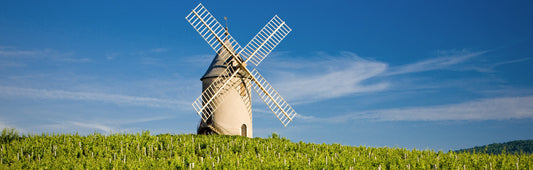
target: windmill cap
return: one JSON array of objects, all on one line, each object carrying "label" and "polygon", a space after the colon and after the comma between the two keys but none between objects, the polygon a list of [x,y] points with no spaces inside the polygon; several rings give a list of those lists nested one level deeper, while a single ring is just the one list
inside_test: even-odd
[{"label": "windmill cap", "polygon": [[[227,67],[231,65],[233,59],[229,53],[226,49],[222,47],[217,53],[206,72],[205,73],[200,80],[202,80],[207,78],[211,78],[218,77],[222,74]],[[229,50],[233,50],[233,47],[229,41],[230,40],[227,40],[223,43],[231,49]],[[238,76],[240,75],[235,75]]]}]

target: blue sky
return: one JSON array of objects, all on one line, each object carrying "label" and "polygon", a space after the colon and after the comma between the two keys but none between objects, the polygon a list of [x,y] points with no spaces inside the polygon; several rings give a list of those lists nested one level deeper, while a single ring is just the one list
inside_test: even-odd
[{"label": "blue sky", "polygon": [[228,16],[230,33],[243,46],[277,13],[293,30],[257,68],[300,115],[284,128],[259,98],[254,98],[254,137],[267,137],[274,132],[294,141],[380,147],[393,147],[444,150],[457,149],[499,142],[533,138],[533,67],[533,1],[379,1],[363,2],[341,1],[307,1],[303,3],[280,1],[253,2],[249,1],[220,2],[216,1],[140,1],[117,2],[97,1],[85,2],[63,1],[0,1],[0,127],[12,127],[26,133],[58,132],[63,133],[122,132],[133,133],[146,130],[156,133],[195,133],[199,119],[190,104],[201,94],[201,78],[215,53],[189,24],[184,17],[200,2],[220,21]]}]

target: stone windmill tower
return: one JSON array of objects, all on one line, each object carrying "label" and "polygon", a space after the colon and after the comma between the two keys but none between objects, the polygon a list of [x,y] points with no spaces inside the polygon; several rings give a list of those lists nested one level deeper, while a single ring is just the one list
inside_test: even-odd
[{"label": "stone windmill tower", "polygon": [[198,32],[217,54],[213,60],[210,66],[202,78],[202,93],[192,105],[201,119],[198,129],[198,134],[213,134],[240,135],[249,137],[253,137],[252,121],[251,90],[253,88],[285,127],[297,114],[293,109],[254,68],[251,72],[247,67],[247,63],[250,62],[257,66],[279,43],[291,30],[277,15],[273,17],[259,33],[243,48],[237,43],[229,33],[205,8],[201,3],[185,18]]}]

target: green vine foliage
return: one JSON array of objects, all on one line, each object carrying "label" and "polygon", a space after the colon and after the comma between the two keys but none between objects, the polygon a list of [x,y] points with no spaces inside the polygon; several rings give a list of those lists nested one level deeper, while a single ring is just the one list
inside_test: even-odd
[{"label": "green vine foliage", "polygon": [[9,128],[4,128],[1,133],[0,143],[3,144],[7,144],[14,140],[16,140],[20,138],[19,134],[18,133],[15,129]]},{"label": "green vine foliage", "polygon": [[376,169],[380,168],[385,169],[466,169],[533,169],[533,157],[529,154],[518,153],[514,154],[458,153],[451,151],[446,153],[429,150],[410,150],[402,148],[376,148],[361,146],[348,146],[337,144],[318,144],[299,142],[292,142],[275,134],[268,138],[249,138],[238,136],[181,134],[177,135],[166,134],[152,135],[147,131],[135,134],[116,134],[106,135],[95,133],[84,137],[77,134],[46,134],[21,136],[12,131],[2,131],[0,154],[0,169],[275,169]]}]

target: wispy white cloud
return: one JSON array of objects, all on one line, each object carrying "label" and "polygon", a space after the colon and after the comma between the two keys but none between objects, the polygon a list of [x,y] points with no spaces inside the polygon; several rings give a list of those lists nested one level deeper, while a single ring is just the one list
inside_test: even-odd
[{"label": "wispy white cloud", "polygon": [[530,60],[531,58],[529,57],[525,57],[527,58],[521,58],[513,60],[505,61],[493,64],[493,67],[495,67],[508,64],[518,63]]},{"label": "wispy white cloud", "polygon": [[12,49],[14,47],[10,46],[0,46],[0,49]]},{"label": "wispy white cloud", "polygon": [[122,119],[118,120],[114,119],[109,119],[97,121],[66,121],[66,123],[64,123],[60,122],[62,129],[78,129],[80,128],[94,130],[99,130],[110,133],[113,132],[126,132],[130,131],[130,130],[122,128],[124,125],[149,122],[163,120],[173,118],[169,116],[156,116],[154,117],[146,117],[126,119]]},{"label": "wispy white cloud", "polygon": [[26,56],[39,55],[39,56],[43,55],[47,55],[52,53],[54,52],[50,49],[38,50],[22,50],[11,47],[9,48],[0,48],[0,56],[7,57],[11,57]]},{"label": "wispy white cloud", "polygon": [[3,122],[0,117],[0,128],[14,128],[23,133],[33,133],[45,131],[62,132],[80,132],[83,134],[91,133],[97,131],[108,133],[125,132],[132,132],[144,130],[141,128],[128,128],[128,126],[133,124],[149,122],[163,120],[172,118],[172,116],[156,116],[154,117],[145,117],[125,119],[123,118],[119,119],[115,118],[100,118],[88,120],[82,119],[77,120],[67,119],[63,119],[58,121],[54,121],[49,123],[40,123],[24,128],[17,127],[8,125]]},{"label": "wispy white cloud", "polygon": [[[342,52],[340,57],[336,57],[337,59],[316,62],[312,64],[303,62],[293,62],[293,68],[304,68],[313,69],[309,71],[303,70],[299,70],[295,72],[289,71],[278,71],[276,77],[279,77],[275,86],[280,92],[284,96],[293,101],[301,102],[305,102],[321,100],[349,95],[354,93],[371,92],[380,91],[385,89],[390,85],[386,82],[369,83],[364,82],[385,72],[387,68],[387,64],[380,62],[364,59],[351,52]],[[300,65],[307,65],[307,67],[300,67],[295,63],[300,63]],[[276,65],[283,68],[283,65]],[[313,72],[313,74],[308,73]]]},{"label": "wispy white cloud", "polygon": [[[351,52],[341,52],[339,56],[334,56],[324,53],[318,53],[311,63],[307,58],[299,60],[285,60],[277,61],[273,64],[268,65],[277,78],[274,87],[279,90],[282,95],[293,101],[306,103],[345,96],[357,93],[372,92],[378,92],[390,89],[391,85],[387,78],[377,78],[384,76],[391,76],[443,69],[452,69],[456,66],[464,63],[471,59],[483,55],[490,50],[474,52],[467,50],[449,50],[447,51],[437,51],[439,57],[421,61],[401,66],[389,67],[388,63],[370,60],[361,57]],[[374,78],[382,81],[368,81]],[[286,52],[281,55],[288,55]]]},{"label": "wispy white cloud", "polygon": [[120,55],[120,53],[116,52],[109,52],[111,53],[106,53],[105,55],[107,60],[112,60],[116,58],[116,57]]},{"label": "wispy white cloud", "polygon": [[0,56],[5,57],[19,58],[24,57],[29,58],[33,58],[57,56],[59,55],[62,56],[67,55],[72,53],[60,53],[56,51],[51,49],[31,50],[20,49],[12,47],[10,48],[0,48]]},{"label": "wispy white cloud", "polygon": [[73,92],[60,90],[56,90],[34,89],[28,88],[8,87],[0,86],[0,96],[25,97],[29,98],[52,99],[70,100],[89,101],[95,101],[112,103],[121,104],[127,104],[131,105],[151,107],[162,108],[169,108],[174,109],[183,108],[189,103],[180,101],[168,99],[163,99],[147,97],[142,97],[122,95],[110,94],[99,93],[85,92]]},{"label": "wispy white cloud", "polygon": [[25,67],[26,65],[26,64],[18,62],[10,61],[0,61],[0,68],[6,68],[21,67]]},{"label": "wispy white cloud", "polygon": [[125,124],[130,124],[141,123],[155,121],[169,119],[173,117],[169,116],[156,116],[154,117],[148,117],[140,118],[128,119],[124,119],[116,121],[110,122],[108,123],[117,123],[122,125]]},{"label": "wispy white cloud", "polygon": [[0,48],[0,56],[4,61],[1,62],[9,62],[14,64],[7,65],[3,65],[7,67],[12,66],[25,66],[29,59],[32,59],[29,61],[38,60],[46,60],[59,62],[76,63],[84,63],[93,61],[89,58],[79,58],[71,57],[75,53],[71,52],[61,52],[51,49],[44,49],[32,50],[20,49],[13,47],[7,47],[3,48]]},{"label": "wispy white cloud", "polygon": [[216,54],[202,54],[200,55],[196,55],[185,57],[184,61],[190,63],[199,64],[203,64],[207,66],[209,66],[210,63],[213,59],[215,55]]},{"label": "wispy white cloud", "polygon": [[440,51],[439,53],[440,57],[430,59],[401,66],[396,67],[392,67],[385,75],[390,75],[388,76],[394,75],[412,73],[426,71],[444,69],[450,68],[450,67],[464,62],[470,59],[484,54],[488,52],[488,51],[471,52],[467,50],[456,51],[452,50],[453,51]]},{"label": "wispy white cloud", "polygon": [[128,58],[131,58],[131,56],[150,57],[155,57],[152,55],[158,55],[156,54],[161,53],[169,51],[169,49],[167,48],[155,48],[149,49],[150,48],[146,49],[133,51],[128,51],[130,52],[125,51],[119,52],[120,51],[106,52],[104,55],[107,60],[113,60],[119,58],[119,57],[128,56]]},{"label": "wispy white cloud", "polygon": [[168,48],[152,48],[150,49],[144,49],[139,51],[131,52],[130,55],[141,56],[153,55],[154,54],[165,52],[169,50]]},{"label": "wispy white cloud", "polygon": [[[86,119],[68,119],[56,120],[52,122],[43,124],[44,123],[39,123],[26,128],[30,130],[21,129],[18,127],[13,127],[22,132],[27,133],[32,133],[45,131],[60,132],[79,132],[82,134],[86,134],[91,133],[97,131],[107,133],[115,133],[119,132],[124,133],[129,133],[138,132],[144,130],[144,128],[136,128],[138,123],[143,123],[164,120],[173,118],[173,116],[156,116],[152,117],[126,118],[108,118],[102,117]],[[2,127],[2,123],[0,120],[0,127]],[[166,133],[171,132],[167,130]]]},{"label": "wispy white cloud", "polygon": [[[292,100],[310,102],[365,92],[379,92],[391,89],[390,78],[396,75],[446,69],[461,71],[479,64],[469,61],[485,54],[491,50],[473,52],[466,50],[452,50],[438,52],[439,57],[421,61],[401,66],[391,67],[386,63],[364,59],[350,52],[345,52],[338,56],[334,56],[335,60],[315,61],[315,64],[300,61],[276,62],[277,67],[296,72],[282,71],[275,76],[280,83],[275,84],[282,95],[286,95]],[[506,95],[499,97],[482,99],[461,103],[431,106],[421,106],[415,107],[365,111],[339,116],[322,118],[311,115],[299,114],[298,119],[313,122],[319,121],[334,122],[343,122],[356,119],[386,121],[429,121],[452,120],[491,120],[514,119],[533,118],[533,96],[519,97],[511,97]],[[492,64],[494,68],[501,65],[528,61],[529,57],[515,60],[500,62]],[[312,74],[298,69],[311,67]],[[324,54],[323,58],[333,57]],[[415,86],[428,86],[423,83]],[[464,80],[457,84],[464,85]],[[447,82],[439,82],[440,86]],[[315,72],[320,69],[323,73]],[[435,90],[440,87],[431,87]]]},{"label": "wispy white cloud", "polygon": [[334,122],[343,122],[355,120],[397,121],[436,121],[459,120],[471,120],[475,121],[492,120],[523,119],[529,119],[533,118],[533,96],[527,96],[523,97],[509,97],[491,98],[469,101],[463,103],[432,106],[426,106],[377,110],[363,111],[355,113],[326,118],[319,118],[311,116],[299,116],[304,120],[313,122],[317,121]]},{"label": "wispy white cloud", "polygon": [[[90,129],[99,130],[106,132],[115,132],[117,131],[113,128],[109,126],[98,123],[90,123],[74,121],[69,121],[68,124],[73,126],[78,127]],[[66,128],[71,129],[76,129],[78,128],[68,127]]]},{"label": "wispy white cloud", "polygon": [[495,69],[495,68],[503,65],[519,63],[524,62],[530,60],[529,56],[525,58],[522,58],[511,60],[494,63],[486,65],[480,66],[472,66],[465,69],[469,69],[474,70],[476,71],[486,73],[491,73],[496,72]]}]

